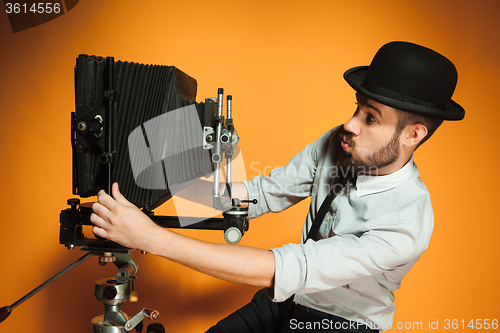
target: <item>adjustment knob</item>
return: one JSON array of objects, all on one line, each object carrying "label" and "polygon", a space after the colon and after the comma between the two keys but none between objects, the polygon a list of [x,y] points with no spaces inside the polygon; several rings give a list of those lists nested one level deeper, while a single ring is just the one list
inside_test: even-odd
[{"label": "adjustment knob", "polygon": [[136,291],[135,290],[131,290],[129,300],[132,303],[137,303],[138,301],[138,295]]},{"label": "adjustment knob", "polygon": [[116,297],[118,293],[115,287],[113,286],[106,286],[103,291],[103,294],[104,298],[109,299],[107,300],[112,300]]},{"label": "adjustment knob", "polygon": [[108,252],[104,252],[103,254],[99,256],[99,264],[102,266],[109,262],[113,262],[117,259],[116,258],[112,253]]},{"label": "adjustment knob", "polygon": [[80,200],[76,198],[72,198],[67,200],[67,204],[73,209],[74,208],[75,210],[80,203]]},{"label": "adjustment knob", "polygon": [[234,227],[231,227],[227,229],[224,234],[225,241],[229,244],[233,245],[239,243],[242,237],[242,233],[241,232],[238,228]]},{"label": "adjustment knob", "polygon": [[102,132],[104,128],[101,119],[97,118],[94,118],[88,122],[88,125],[89,131],[97,135],[98,135]]}]

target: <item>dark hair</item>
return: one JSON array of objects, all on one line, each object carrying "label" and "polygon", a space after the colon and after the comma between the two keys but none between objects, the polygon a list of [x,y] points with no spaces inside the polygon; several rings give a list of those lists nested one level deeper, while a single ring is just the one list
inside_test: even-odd
[{"label": "dark hair", "polygon": [[398,123],[396,129],[396,133],[400,134],[403,129],[408,125],[412,125],[418,123],[420,123],[426,127],[428,132],[426,136],[420,141],[415,149],[416,149],[430,138],[437,129],[443,122],[443,119],[433,118],[429,117],[404,111],[396,109],[398,116]]}]

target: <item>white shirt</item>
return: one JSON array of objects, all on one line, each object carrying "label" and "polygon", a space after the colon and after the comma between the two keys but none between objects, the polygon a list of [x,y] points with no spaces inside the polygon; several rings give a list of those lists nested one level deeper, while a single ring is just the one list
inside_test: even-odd
[{"label": "white shirt", "polygon": [[274,301],[283,301],[295,294],[294,302],[350,320],[367,324],[370,328],[384,330],[390,328],[395,310],[393,291],[399,288],[402,279],[428,246],[433,227],[433,213],[429,193],[419,177],[418,171],[412,159],[397,172],[383,176],[358,176],[356,187],[341,195],[335,197],[319,231],[319,241],[306,240],[308,231],[330,187],[335,168],[335,162],[332,158],[334,151],[342,147],[333,147],[329,140],[334,128],[295,156],[286,166],[273,170],[269,177],[259,176],[246,183],[250,199],[258,198],[258,205],[250,205],[248,217],[256,217],[268,212],[279,212],[311,195],[311,205],[303,228],[301,244],[289,244],[272,250],[275,257],[275,274]]}]

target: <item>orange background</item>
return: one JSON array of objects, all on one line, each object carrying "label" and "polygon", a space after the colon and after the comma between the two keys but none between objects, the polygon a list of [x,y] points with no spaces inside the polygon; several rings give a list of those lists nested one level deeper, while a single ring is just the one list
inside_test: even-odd
[{"label": "orange background", "polygon": [[[414,0],[300,1],[164,1],[84,0],[61,18],[13,35],[5,13],[0,12],[0,200],[1,306],[10,304],[83,254],[80,250],[68,251],[58,241],[59,215],[71,193],[70,112],[74,110],[73,69],[77,55],[84,53],[149,64],[174,65],[198,80],[198,101],[214,96],[220,86],[233,96],[233,110],[248,178],[287,162],[293,155],[328,129],[347,120],[354,111],[354,93],[341,77],[345,70],[358,65],[368,65],[378,48],[390,40],[404,40],[426,45],[449,57],[459,69],[459,80],[454,99],[466,108],[465,121],[445,123],[430,141],[416,152],[415,159],[423,179],[430,191],[435,209],[436,225],[429,249],[403,281],[401,290],[396,292],[396,323],[421,322],[424,331],[435,320],[444,332],[444,320],[500,319],[499,217],[499,131],[498,90],[500,42],[500,4],[497,0],[459,1]],[[257,288],[226,283],[153,256],[136,254],[140,266],[137,285],[140,303],[123,305],[129,316],[146,307],[159,310],[167,332],[201,332],[249,300]],[[0,325],[0,332],[90,332],[90,318],[103,313],[103,307],[93,297],[94,281],[116,274],[115,265],[99,266],[93,257],[14,310],[9,319]],[[307,209],[307,201],[284,212],[253,220],[241,243],[262,248],[270,248],[297,241]],[[217,242],[223,242],[222,232],[182,231],[186,235]]]}]

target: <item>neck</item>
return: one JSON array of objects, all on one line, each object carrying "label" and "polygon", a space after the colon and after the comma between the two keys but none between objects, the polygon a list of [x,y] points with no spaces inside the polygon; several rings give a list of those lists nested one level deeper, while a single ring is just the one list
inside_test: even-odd
[{"label": "neck", "polygon": [[401,154],[398,159],[389,165],[381,168],[376,169],[369,173],[369,175],[374,176],[382,176],[391,174],[399,170],[411,160],[412,154],[409,155],[405,154]]}]

